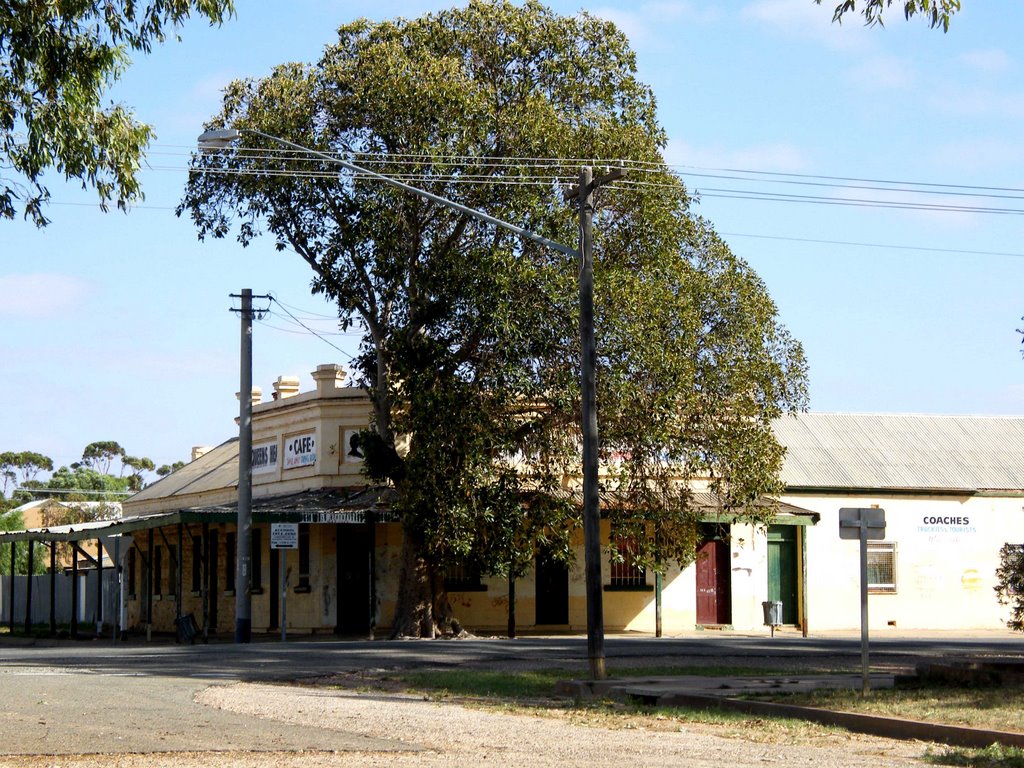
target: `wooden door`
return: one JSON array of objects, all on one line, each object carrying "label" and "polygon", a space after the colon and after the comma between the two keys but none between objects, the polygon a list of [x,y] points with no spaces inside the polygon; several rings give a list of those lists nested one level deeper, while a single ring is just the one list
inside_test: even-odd
[{"label": "wooden door", "polygon": [[336,568],[337,600],[335,633],[365,635],[370,629],[370,579],[369,534],[365,526],[352,524],[337,524],[335,528],[336,534]]},{"label": "wooden door", "polygon": [[535,624],[540,625],[561,625],[569,623],[568,600],[568,569],[563,565],[554,561],[541,553],[537,558],[535,574],[536,596],[536,613]]},{"label": "wooden door", "polygon": [[782,601],[782,620],[785,625],[797,625],[799,615],[798,606],[798,584],[797,527],[790,525],[775,525],[768,528],[768,601]]},{"label": "wooden door", "polygon": [[698,548],[696,566],[696,587],[697,623],[703,625],[722,625],[731,623],[731,584],[729,562],[729,542],[720,538],[704,539]]}]

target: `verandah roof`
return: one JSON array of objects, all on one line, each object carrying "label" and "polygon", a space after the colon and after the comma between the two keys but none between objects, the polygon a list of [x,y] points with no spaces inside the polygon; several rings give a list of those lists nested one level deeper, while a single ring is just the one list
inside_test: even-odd
[{"label": "verandah roof", "polygon": [[[385,488],[365,489],[335,489],[308,491],[273,497],[254,499],[252,503],[252,518],[254,522],[363,523],[368,513],[376,513],[379,520],[388,519],[392,490]],[[237,503],[191,508],[138,516],[54,526],[0,533],[0,543],[22,541],[80,541],[185,523],[228,523],[237,521]]]}]

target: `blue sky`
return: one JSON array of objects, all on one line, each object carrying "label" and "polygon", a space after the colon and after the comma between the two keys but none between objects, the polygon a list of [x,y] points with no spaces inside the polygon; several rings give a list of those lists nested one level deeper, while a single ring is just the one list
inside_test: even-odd
[{"label": "blue sky", "polygon": [[[831,9],[806,0],[640,3],[614,0],[585,8],[620,25],[637,51],[640,77],[653,87],[670,142],[666,158],[701,197],[696,208],[764,278],[787,327],[804,343],[810,366],[812,411],[1024,414],[1019,327],[1024,313],[1022,215],[934,210],[934,205],[1024,210],[1024,58],[1024,4],[968,2],[946,35],[894,16],[885,28],[865,28],[852,16],[842,27],[831,23]],[[4,415],[0,423],[0,450],[37,450],[69,464],[88,442],[111,439],[159,463],[188,458],[191,446],[218,443],[236,433],[239,328],[229,295],[245,288],[272,293],[309,327],[336,334],[332,306],[309,294],[310,272],[295,254],[275,252],[268,241],[243,249],[232,240],[199,243],[189,222],[174,217],[194,139],[218,108],[220,89],[233,78],[264,75],[282,61],[315,61],[339,24],[358,17],[415,16],[450,3],[293,0],[283,3],[239,3],[238,17],[217,30],[193,21],[170,43],[135,61],[109,97],[133,108],[156,132],[143,180],[147,201],[127,214],[98,212],[93,195],[58,181],[51,183],[53,223],[43,231],[23,222],[0,222],[4,254],[0,271]],[[254,380],[268,397],[277,375],[299,375],[306,390],[317,363],[344,362],[343,354],[277,311],[254,328]],[[768,193],[871,201],[865,206],[741,199]],[[946,185],[901,191],[877,183],[825,181],[823,177]],[[330,335],[331,345],[353,350],[356,337]],[[925,204],[924,211],[879,207],[893,202]],[[562,14],[580,11],[578,3],[552,2]],[[972,191],[1001,197],[964,197],[965,187],[1001,188]]]}]

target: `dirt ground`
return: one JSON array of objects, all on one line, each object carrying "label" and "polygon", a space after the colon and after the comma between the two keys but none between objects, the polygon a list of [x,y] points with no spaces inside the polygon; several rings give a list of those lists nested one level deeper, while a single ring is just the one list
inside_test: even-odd
[{"label": "dirt ground", "polygon": [[752,768],[775,764],[819,768],[872,768],[879,766],[920,766],[926,745],[837,732],[806,734],[789,743],[767,743],[744,738],[742,734],[723,735],[721,726],[690,725],[666,728],[613,727],[563,716],[538,716],[497,711],[398,692],[329,687],[239,683],[210,685],[195,695],[198,705],[278,723],[339,733],[354,734],[399,742],[387,751],[335,751],[189,752],[0,757],[0,766],[72,768],[152,768],[233,767],[316,768],[323,766],[441,766],[516,765],[566,768],[572,766],[676,766]]}]

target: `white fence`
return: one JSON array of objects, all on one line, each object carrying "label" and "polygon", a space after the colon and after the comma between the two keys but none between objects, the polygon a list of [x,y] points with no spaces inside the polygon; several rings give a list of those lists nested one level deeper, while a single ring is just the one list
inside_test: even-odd
[{"label": "white fence", "polygon": [[[102,571],[102,593],[98,601],[96,584],[97,572],[93,570],[79,573],[77,578],[78,600],[78,622],[80,631],[89,631],[118,622],[120,601],[117,574],[113,568]],[[13,605],[15,631],[24,630],[29,579],[32,579],[31,610],[31,623],[37,625],[50,625],[51,576],[46,574],[33,576],[14,576],[14,594]],[[72,618],[72,585],[73,577],[71,573],[59,572],[54,576],[55,622],[59,625],[69,625]],[[0,574],[0,625],[9,626],[11,619],[11,576]]]}]

